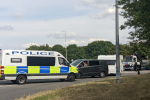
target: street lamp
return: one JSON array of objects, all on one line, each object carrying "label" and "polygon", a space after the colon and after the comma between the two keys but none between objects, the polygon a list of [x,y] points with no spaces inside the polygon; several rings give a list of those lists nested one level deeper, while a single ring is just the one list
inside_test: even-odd
[{"label": "street lamp", "polygon": [[118,0],[116,0],[116,6],[115,4],[116,10],[116,83],[120,83],[120,58],[119,45],[119,21],[118,17],[119,19],[118,12]]},{"label": "street lamp", "polygon": [[67,51],[66,40],[66,31],[62,31],[60,32],[65,32],[65,42],[66,54],[66,60],[67,58]]}]

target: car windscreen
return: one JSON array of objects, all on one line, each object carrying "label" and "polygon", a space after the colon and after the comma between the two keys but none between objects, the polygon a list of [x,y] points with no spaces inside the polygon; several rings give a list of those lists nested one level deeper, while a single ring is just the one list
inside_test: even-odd
[{"label": "car windscreen", "polygon": [[123,58],[123,62],[133,62],[133,57],[131,56],[126,56]]},{"label": "car windscreen", "polygon": [[75,66],[75,67],[83,60],[76,60],[72,62],[71,65]]}]

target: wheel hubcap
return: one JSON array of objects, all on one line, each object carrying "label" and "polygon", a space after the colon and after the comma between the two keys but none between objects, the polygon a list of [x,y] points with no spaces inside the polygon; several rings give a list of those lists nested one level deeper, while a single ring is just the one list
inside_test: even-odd
[{"label": "wheel hubcap", "polygon": [[104,73],[102,71],[101,76],[104,77]]},{"label": "wheel hubcap", "polygon": [[19,81],[19,83],[23,83],[25,80],[22,78],[20,78]]}]

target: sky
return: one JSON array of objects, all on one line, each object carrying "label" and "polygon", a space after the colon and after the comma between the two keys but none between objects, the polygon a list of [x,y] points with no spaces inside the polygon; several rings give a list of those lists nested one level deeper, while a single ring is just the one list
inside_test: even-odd
[{"label": "sky", "polygon": [[[115,43],[115,9],[114,4],[115,6],[115,0],[0,0],[0,49],[6,50],[8,49],[23,50],[27,48],[31,45],[36,45],[38,46],[47,44],[51,47],[54,45],[59,44],[65,47],[65,36],[66,38],[66,45],[72,44],[76,44],[78,46],[85,46],[92,42],[97,40],[106,41],[111,41],[114,45]],[[125,44],[130,40],[127,39],[129,30],[128,29],[119,31],[120,43]],[[119,25],[121,25],[126,21],[123,17],[119,16]]]}]

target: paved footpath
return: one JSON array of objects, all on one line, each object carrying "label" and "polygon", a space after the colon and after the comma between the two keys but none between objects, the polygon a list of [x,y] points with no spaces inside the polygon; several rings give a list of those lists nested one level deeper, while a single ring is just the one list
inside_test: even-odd
[{"label": "paved footpath", "polygon": [[[13,100],[17,98],[23,97],[24,96],[28,96],[29,94],[31,95],[37,93],[41,91],[57,89],[60,88],[73,85],[82,83],[94,81],[98,80],[102,80],[108,78],[113,78],[117,77],[114,75],[110,75],[105,78],[101,78],[97,77],[93,78],[89,77],[83,77],[80,79],[75,80],[77,81],[72,82],[68,82],[66,81],[62,82],[59,80],[31,80],[27,81],[27,83],[23,85],[14,84],[10,81],[2,80],[0,80],[0,100]],[[133,75],[137,75],[137,72],[133,71],[123,71],[121,75],[122,77],[125,76]],[[144,70],[139,72],[141,72],[141,74],[145,74],[150,73],[150,70]]]}]

